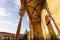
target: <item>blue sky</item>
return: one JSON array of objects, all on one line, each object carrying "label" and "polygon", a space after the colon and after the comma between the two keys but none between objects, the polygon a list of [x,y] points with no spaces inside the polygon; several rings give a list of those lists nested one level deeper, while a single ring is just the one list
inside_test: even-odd
[{"label": "blue sky", "polygon": [[[19,19],[20,18],[19,15],[20,3],[20,1],[18,0],[0,0],[0,32],[5,32],[16,33],[17,28]],[[21,30],[21,33],[24,33],[26,29],[29,30],[29,24],[27,12],[25,12],[25,16],[23,18]]]}]

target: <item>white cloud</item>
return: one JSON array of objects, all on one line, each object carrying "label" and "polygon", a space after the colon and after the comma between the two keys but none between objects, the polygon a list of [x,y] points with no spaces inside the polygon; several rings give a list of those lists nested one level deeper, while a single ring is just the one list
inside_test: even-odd
[{"label": "white cloud", "polygon": [[15,8],[19,7],[20,9],[21,3],[20,5],[20,0],[15,0],[14,4],[16,5]]},{"label": "white cloud", "polygon": [[4,32],[2,31],[6,29],[2,27],[1,27],[0,28],[0,32]]},{"label": "white cloud", "polygon": [[27,15],[27,20],[29,23],[29,17]]},{"label": "white cloud", "polygon": [[0,20],[0,32],[13,32],[11,33],[15,32],[16,29],[15,28],[17,25],[17,23],[9,22],[11,21]]},{"label": "white cloud", "polygon": [[7,0],[2,0],[4,2]]},{"label": "white cloud", "polygon": [[0,2],[5,3],[7,1],[5,0],[0,0]]},{"label": "white cloud", "polygon": [[9,26],[9,25],[12,26],[17,26],[17,23],[16,23],[9,21],[0,20],[0,27]]},{"label": "white cloud", "polygon": [[4,8],[0,8],[0,16],[10,16],[11,14],[7,12],[8,11]]},{"label": "white cloud", "polygon": [[19,23],[12,22],[10,21],[0,20],[0,32],[8,32],[15,33],[16,32],[17,24]]},{"label": "white cloud", "polygon": [[20,9],[21,6],[20,1],[21,0],[16,0],[14,1],[15,7],[16,8],[12,10],[15,11],[19,9]]}]

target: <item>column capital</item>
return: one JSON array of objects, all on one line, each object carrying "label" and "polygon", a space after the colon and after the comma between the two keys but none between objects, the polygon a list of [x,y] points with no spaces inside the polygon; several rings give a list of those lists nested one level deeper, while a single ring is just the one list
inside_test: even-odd
[{"label": "column capital", "polygon": [[19,14],[20,16],[24,16],[25,10],[26,9],[20,9]]}]

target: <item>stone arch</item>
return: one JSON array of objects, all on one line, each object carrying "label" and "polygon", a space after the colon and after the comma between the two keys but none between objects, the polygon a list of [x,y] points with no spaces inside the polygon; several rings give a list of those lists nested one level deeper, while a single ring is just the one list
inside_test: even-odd
[{"label": "stone arch", "polygon": [[46,14],[47,16],[47,12],[44,8],[42,11],[41,18],[41,24],[44,36],[45,40],[47,38],[49,38],[50,34],[49,36],[49,31],[46,25],[45,18]]},{"label": "stone arch", "polygon": [[45,21],[47,26],[49,30],[50,35],[55,35],[56,37],[56,35],[53,28],[49,18],[47,14],[45,17]]},{"label": "stone arch", "polygon": [[57,37],[57,36],[53,27],[51,21],[52,21],[47,14],[45,17],[45,21],[49,31],[50,37],[51,40],[54,40],[52,39],[57,40],[58,40]]}]

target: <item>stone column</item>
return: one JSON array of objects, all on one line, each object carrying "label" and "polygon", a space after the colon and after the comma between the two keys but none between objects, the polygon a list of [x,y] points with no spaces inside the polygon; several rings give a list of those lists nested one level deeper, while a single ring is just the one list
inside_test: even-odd
[{"label": "stone column", "polygon": [[33,27],[32,23],[29,23],[30,27],[30,40],[33,40]]},{"label": "stone column", "polygon": [[44,8],[42,11],[41,18],[41,22],[42,28],[44,35],[45,40],[47,38],[51,39],[50,38],[50,35],[49,30],[46,24],[45,17],[47,14],[47,12]]},{"label": "stone column", "polygon": [[20,31],[22,19],[22,17],[20,17],[20,18],[17,30],[15,40],[19,40],[20,35],[19,37],[20,34]]},{"label": "stone column", "polygon": [[48,17],[53,28],[56,35],[56,36],[60,37],[60,33],[55,21],[53,17],[52,15],[51,17],[51,12],[48,7],[47,5],[46,8],[46,9],[48,13]]},{"label": "stone column", "polygon": [[30,40],[30,32],[28,30],[27,35],[27,40]]},{"label": "stone column", "polygon": [[55,21],[51,18],[49,16],[50,21],[55,33],[58,38],[60,37],[59,30],[57,28]]},{"label": "stone column", "polygon": [[22,20],[23,15],[24,17],[25,9],[25,1],[27,0],[21,0],[21,8],[19,13],[20,17],[20,18],[17,30],[16,35],[16,36],[15,40],[19,40],[20,31]]},{"label": "stone column", "polygon": [[41,24],[43,32],[44,39],[46,39],[46,34],[44,26],[42,22],[41,23]]}]

